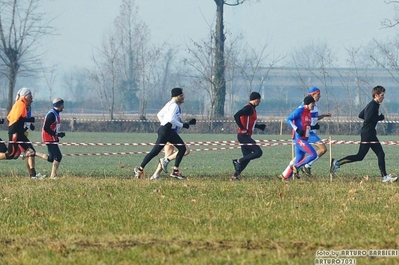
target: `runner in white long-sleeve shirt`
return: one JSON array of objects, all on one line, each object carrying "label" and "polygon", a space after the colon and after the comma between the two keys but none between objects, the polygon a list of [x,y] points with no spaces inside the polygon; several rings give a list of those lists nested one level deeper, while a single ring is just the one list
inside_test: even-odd
[{"label": "runner in white long-sleeve shirt", "polygon": [[140,166],[134,168],[134,173],[136,178],[142,178],[144,168],[153,158],[157,156],[168,142],[174,145],[178,150],[174,166],[171,175],[169,176],[182,180],[186,178],[180,173],[179,166],[186,151],[186,147],[183,141],[177,132],[175,128],[189,128],[191,124],[195,124],[195,119],[190,120],[190,122],[186,123],[181,123],[181,111],[180,104],[184,102],[185,97],[182,88],[173,88],[171,91],[171,95],[172,99],[161,109],[157,115],[161,125],[158,130],[158,137],[152,150],[144,158]]}]

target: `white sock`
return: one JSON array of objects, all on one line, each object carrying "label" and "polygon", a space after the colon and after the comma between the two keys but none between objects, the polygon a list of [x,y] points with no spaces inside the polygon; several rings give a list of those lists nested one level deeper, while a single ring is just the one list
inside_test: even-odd
[{"label": "white sock", "polygon": [[309,167],[311,167],[314,162],[319,159],[319,156],[318,156],[313,160],[311,161],[307,164],[304,166],[308,168]]},{"label": "white sock", "polygon": [[291,165],[287,166],[287,167],[283,172],[282,174],[285,178],[287,176],[288,172],[290,169]]}]

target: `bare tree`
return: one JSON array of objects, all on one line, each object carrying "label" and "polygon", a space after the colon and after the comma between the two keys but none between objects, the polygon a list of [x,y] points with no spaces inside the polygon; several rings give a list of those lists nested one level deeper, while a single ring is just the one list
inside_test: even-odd
[{"label": "bare tree", "polygon": [[118,83],[118,91],[125,97],[121,99],[122,104],[129,109],[137,108],[142,117],[145,117],[151,96],[158,66],[158,61],[161,57],[164,45],[158,47],[152,44],[150,31],[146,24],[138,17],[138,9],[135,5],[135,0],[123,0],[121,6],[119,15],[115,21],[114,39],[117,39],[121,46],[119,52],[119,70],[121,74],[121,82]]},{"label": "bare tree", "polygon": [[150,33],[147,25],[139,19],[137,9],[134,4],[134,0],[123,0],[120,8],[120,12],[113,25],[112,29],[106,34],[101,47],[93,58],[95,65],[91,75],[97,84],[96,89],[102,103],[103,111],[107,107],[112,120],[116,107],[121,111],[135,107],[144,119],[147,111],[149,102],[152,97],[153,85],[156,80],[156,72],[163,47],[158,48],[150,43]]},{"label": "bare tree", "polygon": [[137,94],[140,90],[138,82],[138,71],[136,63],[136,35],[140,35],[140,30],[146,27],[138,18],[138,9],[134,4],[134,0],[123,0],[120,9],[120,13],[116,19],[114,24],[116,32],[115,38],[118,38],[121,44],[120,54],[121,58],[120,66],[122,82],[121,81],[119,89],[123,96],[120,103],[122,109],[132,110],[135,106],[139,105],[139,101]]},{"label": "bare tree", "polygon": [[[153,87],[153,93],[158,96],[153,98],[153,99],[157,105],[164,104],[164,99],[170,97],[170,88],[180,83],[181,69],[175,69],[175,65],[174,61],[177,56],[177,48],[168,47],[165,52],[160,55],[160,59],[158,61],[158,67],[154,68]],[[183,85],[180,86],[184,87]]]},{"label": "bare tree", "polygon": [[54,85],[57,78],[57,65],[53,65],[47,69],[46,68],[42,66],[42,76],[49,91],[49,101],[51,102],[53,98],[54,94]]},{"label": "bare tree", "polygon": [[137,43],[136,58],[135,63],[139,70],[139,84],[140,90],[139,94],[140,98],[139,111],[140,115],[144,118],[147,112],[147,109],[150,97],[153,90],[153,83],[155,76],[155,71],[157,68],[157,63],[162,53],[161,48],[158,48],[151,45],[150,42],[148,31],[147,32],[143,30],[140,35],[136,36],[138,41]]},{"label": "bare tree", "polygon": [[[299,48],[293,52],[292,59],[294,65],[297,70],[299,81],[303,94],[307,95],[307,89],[311,86],[317,86],[325,89],[324,90],[323,94],[326,98],[327,111],[331,109],[329,97],[334,97],[332,82],[332,71],[336,69],[334,65],[335,61],[337,60],[331,48],[325,43],[315,43],[314,42]],[[331,101],[337,104],[337,100]],[[340,104],[335,106],[340,107]]]},{"label": "bare tree", "polygon": [[63,75],[63,82],[67,88],[64,90],[68,91],[68,96],[70,96],[72,101],[77,102],[83,102],[87,100],[87,96],[90,92],[90,73],[87,69],[83,68],[73,68],[68,72]]},{"label": "bare tree", "polygon": [[[191,77],[193,82],[196,87],[200,88],[197,92],[198,96],[202,101],[207,110],[210,105],[209,119],[225,117],[225,103],[228,91],[232,96],[234,88],[231,84],[229,92],[226,85],[227,83],[226,76],[228,71],[230,80],[234,79],[235,73],[235,66],[238,56],[235,52],[235,43],[242,39],[242,36],[230,40],[228,49],[225,48],[226,34],[224,31],[224,23],[223,18],[225,5],[232,6],[236,6],[245,2],[245,0],[234,0],[230,1],[224,0],[214,0],[216,4],[217,10],[216,15],[215,30],[212,30],[213,25],[209,25],[210,29],[209,38],[199,41],[190,40],[191,44],[186,44],[186,48],[191,58],[184,59],[185,64],[191,66],[195,71],[188,75]],[[231,95],[229,99],[232,100]]]},{"label": "bare tree", "polygon": [[[248,44],[244,46],[247,47],[240,52],[241,56],[241,60],[238,61],[239,65],[237,65],[240,71],[241,75],[246,82],[247,92],[248,96],[251,91],[263,92],[261,90],[265,81],[267,78],[270,71],[282,58],[272,58],[271,54],[265,53],[268,46],[267,42],[260,47],[260,52],[259,52]],[[257,87],[253,86],[257,85]]]},{"label": "bare tree", "polygon": [[13,103],[14,95],[13,97],[17,77],[19,73],[28,72],[32,73],[40,71],[40,59],[43,54],[38,54],[36,49],[40,43],[40,40],[52,33],[54,30],[49,24],[50,21],[45,21],[45,13],[40,13],[40,0],[0,0],[0,58],[6,67],[0,69],[1,73],[8,79],[8,87],[7,110],[11,109]]},{"label": "bare tree", "polygon": [[184,59],[184,64],[189,66],[194,70],[188,73],[188,77],[190,77],[192,82],[194,86],[198,88],[197,95],[198,97],[203,98],[204,110],[206,106],[210,106],[210,112],[208,118],[213,117],[214,111],[215,102],[216,98],[212,96],[213,88],[214,87],[213,83],[214,79],[212,74],[214,65],[213,40],[212,36],[211,38],[197,42],[191,39],[191,44],[186,46],[186,48],[190,56],[190,57]]},{"label": "bare tree", "polygon": [[[316,82],[324,85],[328,91],[328,79],[330,75],[329,70],[331,68],[333,68],[336,58],[333,52],[329,46],[325,43],[317,43],[311,42],[310,44],[300,47],[293,52],[292,57],[293,64],[297,70],[300,78],[300,82],[303,90],[306,94],[307,88],[311,85],[315,85]],[[315,78],[311,80],[306,80],[302,78],[301,70],[302,69],[311,74]]]},{"label": "bare tree", "polygon": [[368,56],[375,67],[385,69],[398,85],[399,83],[399,78],[397,77],[399,72],[399,40],[397,39],[386,43],[380,42],[376,40],[373,40],[374,47],[372,51],[369,50]]},{"label": "bare tree", "polygon": [[213,76],[212,85],[212,98],[214,98],[213,113],[214,118],[223,117],[224,115],[224,109],[226,94],[226,80],[225,76],[226,72],[225,57],[225,45],[224,18],[224,6],[237,6],[247,1],[245,0],[214,0],[216,5],[216,17],[215,32],[214,43],[215,47],[214,54],[214,64],[212,78]]},{"label": "bare tree", "polygon": [[[336,72],[340,79],[341,86],[346,89],[346,99],[340,103],[336,103],[337,109],[340,105],[341,107],[339,110],[338,114],[349,116],[352,121],[352,118],[356,119],[360,110],[364,105],[365,98],[367,97],[367,102],[369,97],[369,90],[371,86],[370,81],[372,77],[369,77],[368,74],[367,67],[365,67],[364,61],[362,57],[362,51],[364,50],[361,46],[356,48],[345,48],[348,55],[347,64],[348,62],[349,67],[344,69],[337,69]],[[352,122],[348,124],[351,131],[353,126],[353,125]]]},{"label": "bare tree", "polygon": [[[112,35],[110,36],[106,36],[102,44],[102,48],[98,50],[98,55],[91,57],[95,65],[93,70],[91,72],[91,77],[97,85],[96,84],[95,89],[98,93],[102,107],[103,111],[107,108],[111,120],[115,119],[114,118],[115,104],[115,98],[117,86],[118,81],[120,80],[118,75],[119,71],[118,67],[119,59],[119,50],[121,46],[120,43],[116,42]],[[105,115],[104,111],[102,115]]]}]

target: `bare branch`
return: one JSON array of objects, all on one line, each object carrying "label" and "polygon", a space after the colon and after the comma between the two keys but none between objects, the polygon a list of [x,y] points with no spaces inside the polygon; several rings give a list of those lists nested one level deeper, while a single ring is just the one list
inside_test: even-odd
[{"label": "bare branch", "polygon": [[399,4],[399,1],[395,1],[385,0],[384,2],[387,4],[393,4],[394,12],[395,14],[393,19],[391,19],[385,18],[381,23],[382,26],[386,28],[391,28],[396,27],[399,23],[399,8],[397,4]]},{"label": "bare branch", "polygon": [[229,3],[229,1],[225,0],[224,3],[225,5],[232,6],[237,6],[244,3],[246,0],[236,0],[235,3]]},{"label": "bare branch", "polygon": [[45,19],[45,14],[40,12],[40,0],[13,0],[9,1],[0,1],[0,59],[4,64],[6,69],[0,69],[0,74],[4,75],[9,81],[8,92],[7,109],[11,108],[14,98],[13,94],[15,87],[17,76],[24,72],[31,74],[40,71],[40,61],[42,54],[36,53],[36,48],[40,47],[40,40],[45,37],[52,34],[54,30]]}]

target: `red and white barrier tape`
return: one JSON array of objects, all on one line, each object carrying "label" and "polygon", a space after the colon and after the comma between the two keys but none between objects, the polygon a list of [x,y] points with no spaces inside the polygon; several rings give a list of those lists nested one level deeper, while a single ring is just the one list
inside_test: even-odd
[{"label": "red and white barrier tape", "polygon": [[[283,140],[279,139],[275,140],[254,140],[257,142],[255,144],[251,143],[240,143],[234,140],[218,141],[193,141],[185,142],[186,145],[195,146],[231,146],[254,145],[264,146],[281,145],[287,145],[292,143],[291,139],[287,140]],[[146,143],[59,143],[53,142],[49,143],[37,142],[31,142],[15,141],[17,142],[10,141],[9,143],[16,143],[20,144],[25,143],[29,143],[35,146],[46,146],[46,144],[57,144],[61,146],[145,146],[164,145],[166,144]],[[328,144],[331,142],[331,144],[374,144],[379,143],[382,145],[399,145],[399,141],[373,141],[367,142],[344,140],[336,140],[322,139],[323,143]],[[0,141],[0,143],[7,143],[4,141]],[[183,145],[181,144],[175,144],[178,145]]]},{"label": "red and white barrier tape", "polygon": [[[185,142],[186,145],[193,146],[228,146],[226,147],[203,148],[195,149],[191,149],[190,152],[211,151],[217,151],[238,149],[244,145],[257,145],[261,147],[273,146],[288,145],[292,145],[292,139],[286,140],[279,139],[273,140],[269,140],[256,140],[255,144],[251,143],[243,144],[233,140],[217,141],[197,141]],[[61,146],[152,146],[157,145],[154,143],[50,143],[53,144],[58,144]],[[133,155],[146,154],[150,152],[146,151],[132,151],[130,152],[103,152],[85,153],[63,154],[63,156],[75,157],[82,156],[101,156],[124,155]],[[381,141],[379,142],[375,141],[367,142],[353,141],[341,140],[337,140],[321,139],[326,144],[374,144],[379,143],[382,145],[399,145],[399,141]],[[23,142],[19,141],[17,142],[9,142],[12,143],[30,143],[36,146],[46,146],[46,143],[38,142]],[[163,143],[158,145],[164,145]],[[5,143],[4,141],[0,141],[1,142]]]},{"label": "red and white barrier tape", "polygon": [[[87,153],[83,153],[67,154],[63,154],[63,156],[75,157],[80,156],[103,156],[122,155],[130,155],[143,154],[147,154],[150,152],[146,151],[142,151],[144,152],[105,152]],[[228,147],[210,148],[190,149],[190,152],[213,151],[217,151],[240,149],[240,146],[231,146],[233,147]],[[265,145],[261,145],[264,146],[274,146],[278,144],[267,144]]]},{"label": "red and white barrier tape", "polygon": [[[132,122],[151,123],[155,123],[159,124],[159,121],[154,119],[155,120],[151,120],[129,119],[112,119],[114,120],[108,119],[87,119],[73,118],[65,117],[64,116],[63,121],[68,121],[75,120],[73,121],[92,122]],[[346,119],[342,118],[344,119],[330,119],[322,122],[328,123],[326,122],[335,123],[363,123],[363,120],[356,120]],[[197,123],[235,123],[235,120],[199,120],[198,118]],[[284,122],[285,124],[285,118],[280,119],[260,120],[258,120],[259,123],[278,122]],[[382,121],[379,121],[379,123],[399,123],[399,121],[395,120],[386,120]]]},{"label": "red and white barrier tape", "polygon": [[[15,143],[20,144],[25,143],[29,143],[36,146],[46,146],[46,144],[57,144],[61,146],[147,146],[162,145],[166,144],[146,143],[64,143],[48,142],[50,143],[36,142],[11,141],[8,143]],[[225,141],[198,141],[184,142],[188,145],[200,146],[217,145],[217,146],[222,145],[260,145],[257,143],[282,143],[291,142],[291,140],[256,140],[257,144],[241,144],[237,141],[231,140]],[[0,141],[1,143],[7,143],[4,141]],[[176,144],[179,145],[184,145],[182,144]]]}]

